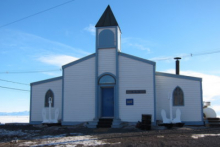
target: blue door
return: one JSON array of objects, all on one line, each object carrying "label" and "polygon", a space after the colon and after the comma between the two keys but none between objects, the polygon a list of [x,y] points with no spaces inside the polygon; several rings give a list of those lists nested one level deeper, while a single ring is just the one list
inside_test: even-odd
[{"label": "blue door", "polygon": [[102,88],[102,117],[113,117],[114,115],[114,88]]}]

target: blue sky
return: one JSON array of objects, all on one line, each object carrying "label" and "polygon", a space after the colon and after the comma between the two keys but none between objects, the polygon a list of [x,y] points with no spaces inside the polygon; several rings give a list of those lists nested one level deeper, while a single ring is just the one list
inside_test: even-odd
[{"label": "blue sky", "polygon": [[[5,1],[0,1],[0,69],[0,86],[30,90],[29,84],[33,82],[59,76],[62,74],[61,67],[62,65],[95,52],[95,30],[94,26],[97,22],[109,3],[117,20],[122,32],[121,43],[122,52],[150,60],[156,61],[156,71],[174,73],[175,66],[175,62],[172,58],[178,56],[185,56],[180,63],[181,70],[180,74],[199,77],[203,77],[203,93],[205,101],[211,101],[213,107],[220,117],[220,70],[219,66],[220,48],[220,1],[193,0],[157,0],[153,1],[139,0],[138,1],[132,0],[121,1],[111,0],[76,0],[70,3],[9,25],[1,27],[6,24],[36,13],[68,1],[69,0],[49,0],[45,1],[41,0],[37,1],[31,0],[9,0]],[[29,110],[30,96],[30,92],[26,91],[19,91],[0,88],[0,112],[8,112]],[[24,85],[1,81],[1,79],[11,81],[28,84]],[[28,71],[43,71],[36,73],[12,73],[15,72],[26,72]],[[211,53],[215,52],[217,53],[200,55],[204,53]],[[165,58],[170,60],[160,60]],[[51,72],[42,72],[48,70]]]}]

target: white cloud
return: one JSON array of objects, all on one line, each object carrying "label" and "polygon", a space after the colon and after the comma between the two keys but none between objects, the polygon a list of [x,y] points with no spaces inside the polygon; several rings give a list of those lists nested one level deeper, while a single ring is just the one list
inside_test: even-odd
[{"label": "white cloud", "polygon": [[2,40],[0,40],[0,43],[3,49],[4,50],[0,50],[5,54],[20,53],[22,53],[22,57],[24,57],[24,55],[29,56],[38,56],[55,53],[58,54],[69,54],[73,55],[77,57],[80,57],[91,54],[91,53],[85,51],[81,49],[70,46],[65,44],[35,35],[23,32],[11,30],[7,30],[1,31],[0,29],[1,34],[3,34],[4,36]]},{"label": "white cloud", "polygon": [[48,75],[54,77],[62,76],[62,70],[61,68],[59,72],[58,69],[56,73],[55,71],[53,72],[42,72],[43,74]]},{"label": "white cloud", "polygon": [[169,62],[172,61],[172,63],[175,57],[180,57],[183,59],[181,60],[188,61],[189,60],[191,56],[188,54],[177,54],[179,55],[169,56],[163,56],[151,58],[148,60],[157,61],[161,61],[161,60]]},{"label": "white cloud", "polygon": [[[217,115],[217,117],[220,117],[220,103],[211,103],[211,108],[214,109]],[[220,96],[217,98],[220,99]]]},{"label": "white cloud", "polygon": [[37,59],[38,60],[44,63],[57,66],[60,67],[61,67],[61,66],[74,61],[77,60],[78,60],[78,58],[66,55],[45,55],[47,56],[42,56]]},{"label": "white cloud", "polygon": [[151,51],[149,46],[152,46],[152,42],[151,44],[149,41],[138,38],[133,38],[127,37],[129,38],[122,38],[122,39],[121,41],[124,46],[127,47],[140,50],[149,52]]},{"label": "white cloud", "polygon": [[[183,75],[189,76],[198,77],[202,78],[203,94],[203,100],[206,101],[212,101],[216,99],[216,97],[219,97],[220,95],[220,76],[206,74],[193,71],[180,71],[180,74]],[[172,73],[175,73],[175,70],[171,69],[173,70],[168,70],[164,72]]]},{"label": "white cloud", "polygon": [[161,56],[159,57],[150,58],[149,60],[156,61],[164,60],[167,61],[171,61],[171,59],[173,63],[173,57],[169,56]]},{"label": "white cloud", "polygon": [[93,34],[91,35],[95,35],[95,26],[91,24],[89,24],[89,26],[84,28],[84,30],[88,31],[89,32]]},{"label": "white cloud", "polygon": [[216,112],[220,112],[220,105],[213,105],[215,106],[211,106]]},{"label": "white cloud", "polygon": [[220,70],[213,70],[215,71],[210,71],[210,73],[215,74],[220,74]]},{"label": "white cloud", "polygon": [[144,46],[144,45],[136,43],[132,44],[133,43],[129,43],[129,46],[131,46],[141,50],[150,52],[150,48]]}]

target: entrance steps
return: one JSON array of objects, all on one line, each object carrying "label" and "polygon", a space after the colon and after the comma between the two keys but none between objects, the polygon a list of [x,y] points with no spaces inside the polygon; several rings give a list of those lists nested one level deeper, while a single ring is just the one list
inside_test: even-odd
[{"label": "entrance steps", "polygon": [[206,121],[206,125],[210,127],[220,127],[220,118],[207,118]]},{"label": "entrance steps", "polygon": [[114,119],[106,118],[103,118],[99,119],[99,121],[97,127],[98,128],[111,128],[113,120]]}]

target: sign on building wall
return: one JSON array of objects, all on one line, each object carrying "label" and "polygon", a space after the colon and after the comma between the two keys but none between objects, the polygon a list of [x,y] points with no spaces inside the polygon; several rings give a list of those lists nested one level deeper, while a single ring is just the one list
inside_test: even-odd
[{"label": "sign on building wall", "polygon": [[134,105],[134,103],[133,99],[126,99],[126,105]]},{"label": "sign on building wall", "polygon": [[126,90],[126,94],[146,94],[146,90]]}]

